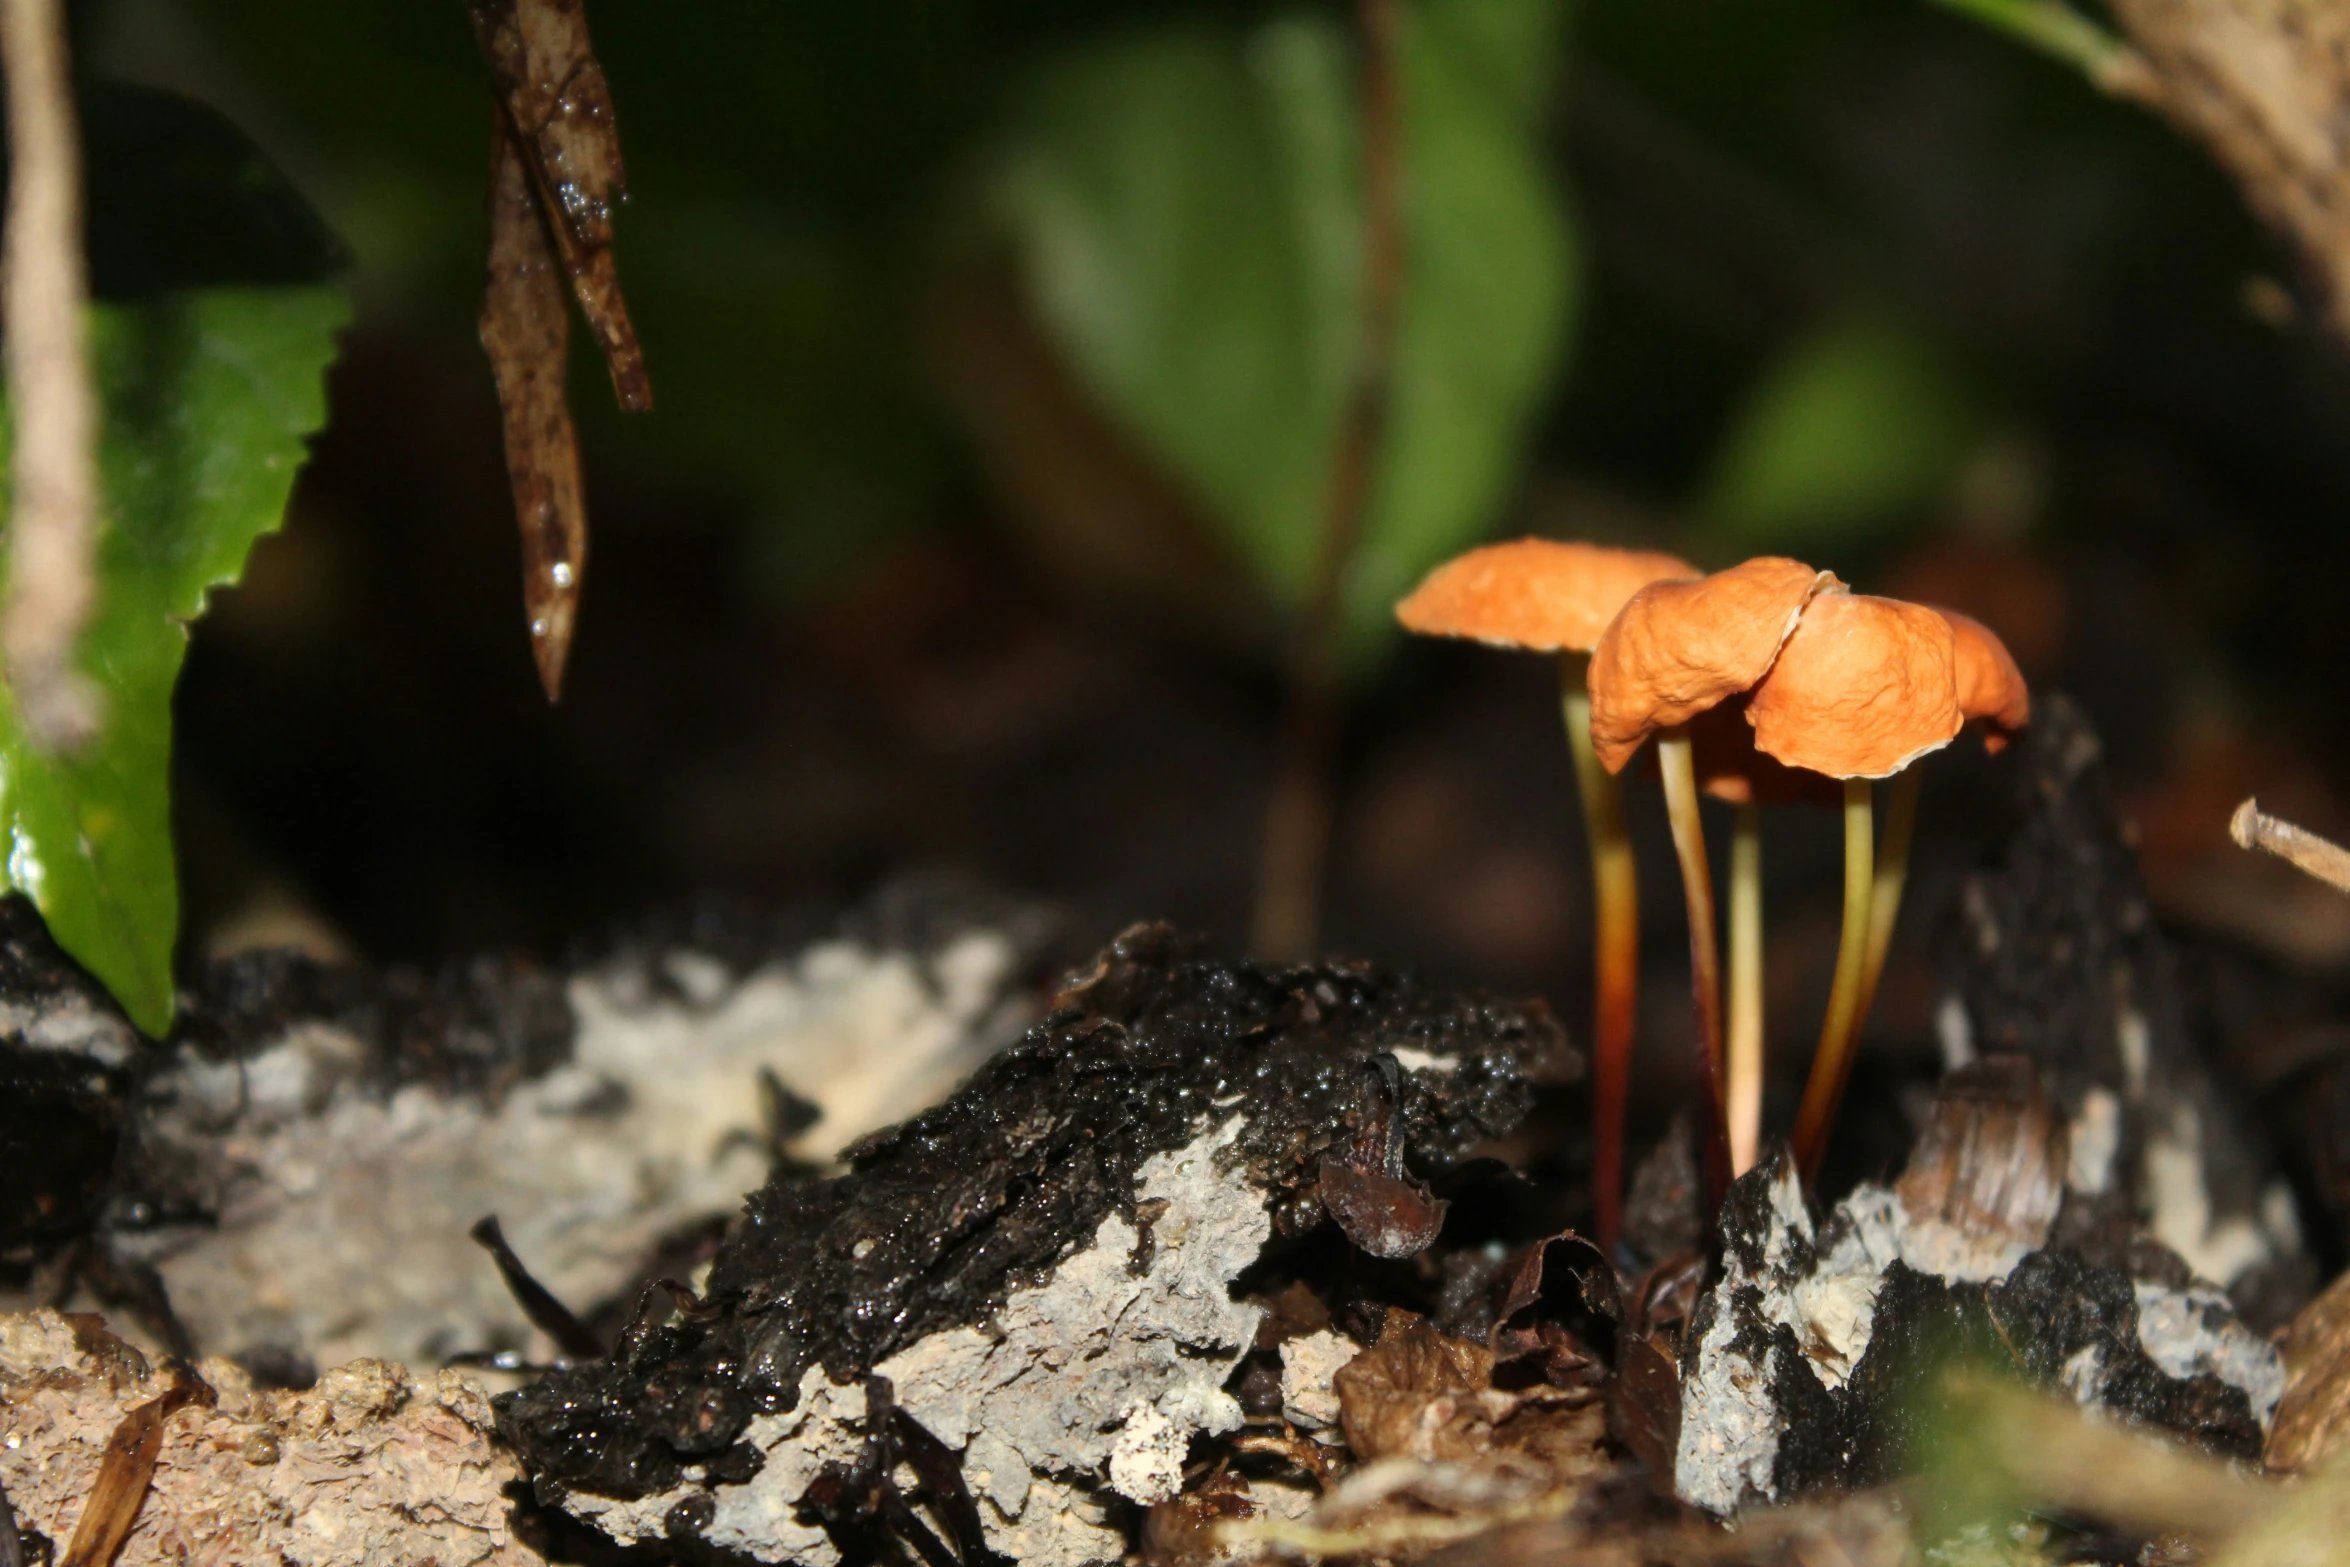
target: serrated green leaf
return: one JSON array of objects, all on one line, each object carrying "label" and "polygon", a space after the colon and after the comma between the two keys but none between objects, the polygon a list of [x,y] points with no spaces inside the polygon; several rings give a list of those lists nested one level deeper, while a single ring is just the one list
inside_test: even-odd
[{"label": "serrated green leaf", "polygon": [[[996,168],[993,207],[1017,243],[1030,293],[1047,328],[1096,395],[1195,495],[1239,557],[1274,596],[1295,604],[1307,593],[1361,331],[1360,134],[1353,41],[1327,16],[1300,14],[1238,36],[1201,27],[1128,36],[1056,60],[1030,82]],[[1558,360],[1576,273],[1563,209],[1543,166],[1533,110],[1556,57],[1559,0],[1416,0],[1406,8],[1400,55],[1405,260],[1384,449],[1346,594],[1349,637],[1360,651],[1388,633],[1391,605],[1420,573],[1490,524],[1509,480],[1527,418]]]},{"label": "serrated green leaf", "polygon": [[1803,338],[1763,372],[1730,423],[1700,505],[1700,517],[1727,550],[1799,552],[1860,541],[1881,527],[1900,523],[1941,496],[1983,432],[1985,418],[1973,393],[1939,344],[1895,318],[1869,311],[1832,320]]},{"label": "serrated green leaf", "polygon": [[[316,287],[194,289],[92,308],[91,348],[104,413],[100,459],[105,509],[97,611],[82,645],[82,664],[104,693],[107,722],[97,742],[70,759],[43,755],[28,745],[10,695],[0,686],[0,882],[31,897],[62,946],[109,987],[137,1025],[152,1035],[167,1030],[173,1013],[172,956],[179,911],[169,805],[172,691],[187,646],[186,625],[202,613],[210,589],[235,580],[255,539],[278,526],[308,437],[325,418],[323,373],[349,311],[338,288]],[[5,507],[5,446],[0,443],[0,507]]]}]

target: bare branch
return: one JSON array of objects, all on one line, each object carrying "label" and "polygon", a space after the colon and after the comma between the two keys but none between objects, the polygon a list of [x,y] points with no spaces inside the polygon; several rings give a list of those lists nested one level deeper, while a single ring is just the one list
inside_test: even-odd
[{"label": "bare branch", "polygon": [[2230,821],[2231,838],[2242,848],[2264,850],[2283,858],[2306,873],[2342,891],[2350,893],[2350,852],[2325,838],[2295,824],[2260,811],[2255,800],[2248,797],[2236,810]]}]

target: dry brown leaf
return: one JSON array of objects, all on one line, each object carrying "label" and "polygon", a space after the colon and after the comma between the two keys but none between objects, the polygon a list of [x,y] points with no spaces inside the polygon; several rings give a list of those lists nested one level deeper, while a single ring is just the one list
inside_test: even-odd
[{"label": "dry brown leaf", "polygon": [[622,408],[640,412],[652,406],[651,390],[611,256],[612,208],[624,193],[625,176],[608,84],[591,46],[582,0],[469,0],[477,38],[492,71],[506,120],[529,154],[529,173],[549,215],[551,235],[563,259],[580,307],[603,351]]},{"label": "dry brown leaf", "polygon": [[613,206],[624,193],[625,175],[608,85],[589,38],[582,0],[468,0],[478,42],[493,74],[499,108],[493,164],[490,254],[480,330],[499,388],[509,472],[523,548],[526,610],[536,665],[550,701],[560,694],[584,573],[587,528],[576,436],[565,401],[568,334],[566,281],[605,357],[619,404],[628,411],[647,411],[653,402],[642,354],[622,296],[611,246]]},{"label": "dry brown leaf", "polygon": [[522,546],[525,600],[535,662],[550,701],[559,696],[586,561],[587,527],[577,439],[565,396],[569,322],[563,285],[523,154],[501,125],[495,139],[487,281],[479,325],[481,340],[492,366],[503,416],[506,455]]},{"label": "dry brown leaf", "polygon": [[1335,1374],[1343,1430],[1357,1459],[1411,1458],[1423,1462],[1522,1469],[1527,1458],[1553,1468],[1583,1465],[1605,1424],[1593,1397],[1540,1385],[1517,1391],[1493,1387],[1494,1357],[1485,1346],[1445,1335],[1417,1315],[1393,1310],[1379,1342]]},{"label": "dry brown leaf", "polygon": [[108,1438],[95,1482],[85,1501],[62,1567],[112,1567],[129,1537],[149,1494],[170,1416],[191,1405],[211,1406],[215,1401],[212,1388],[200,1378],[188,1375],[161,1395],[138,1405],[124,1415]]}]

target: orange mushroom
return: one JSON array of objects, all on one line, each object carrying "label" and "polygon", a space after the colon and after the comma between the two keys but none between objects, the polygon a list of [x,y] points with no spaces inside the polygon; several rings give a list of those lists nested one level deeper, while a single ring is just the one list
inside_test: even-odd
[{"label": "orange mushroom", "polygon": [[1756,750],[1742,697],[1717,706],[1691,720],[1688,727],[1699,792],[1733,806],[1727,922],[1727,974],[1724,997],[1725,1115],[1731,1176],[1741,1175],[1759,1159],[1765,1055],[1764,932],[1760,806],[1801,803],[1839,809],[1843,795],[1834,781],[1788,767]]},{"label": "orange mushroom", "polygon": [[1862,1015],[1875,894],[1872,780],[1900,775],[1920,758],[1956,738],[1965,719],[1958,701],[1956,636],[1950,622],[1931,609],[1890,599],[1832,592],[1812,600],[1767,678],[1758,685],[1747,707],[1758,749],[1788,764],[1842,780],[1845,788],[1846,862],[1843,931],[1830,1001],[1793,1136],[1797,1159],[1807,1178],[1815,1173],[1849,1073]]},{"label": "orange mushroom", "polygon": [[1559,657],[1563,710],[1590,844],[1595,900],[1595,985],[1593,1051],[1594,1204],[1601,1243],[1612,1251],[1621,1220],[1624,1125],[1637,996],[1638,932],[1636,877],[1619,784],[1594,755],[1585,666],[1602,633],[1633,593],[1658,579],[1694,577],[1697,569],[1669,554],[1529,538],[1475,549],[1437,568],[1396,610],[1399,623],[1416,634],[1464,638],[1494,646],[1554,653]]},{"label": "orange mushroom", "polygon": [[[1694,581],[1657,581],[1633,595],[1599,640],[1589,670],[1594,750],[1601,764],[1615,773],[1653,736],[1688,910],[1693,997],[1707,1110],[1707,1179],[1717,1198],[1732,1168],[1729,1074],[1724,1042],[1721,980],[1710,870],[1698,807],[1699,781],[1690,726],[1751,690],[1767,675],[1814,596],[1842,586],[1834,576],[1789,559],[1765,556]],[[1751,1075],[1759,1085],[1759,834],[1754,814],[1743,810],[1733,854],[1734,890],[1752,889],[1732,900],[1742,938],[1734,947],[1738,977],[1754,974],[1754,982],[1738,985],[1741,1045],[1750,1038],[1756,1055]],[[1717,794],[1739,775],[1737,768],[1708,769]],[[1761,772],[1745,773],[1748,801]]]},{"label": "orange mushroom", "polygon": [[1996,755],[2030,719],[2029,685],[2003,641],[1980,622],[1957,611],[1940,608],[1937,612],[1951,625],[1955,641],[1955,671],[1959,704],[1968,722],[1980,724],[1985,751]]},{"label": "orange mushroom", "polygon": [[[2002,640],[1981,623],[1957,611],[1936,608],[1952,629],[1954,641],[1954,674],[1958,706],[1966,724],[1979,730],[1986,751],[1996,755],[2030,719],[2029,685]],[[1882,842],[1877,853],[1868,938],[1858,1012],[1865,1022],[1881,979],[1903,893],[1922,774],[1906,769],[1890,785]]]}]

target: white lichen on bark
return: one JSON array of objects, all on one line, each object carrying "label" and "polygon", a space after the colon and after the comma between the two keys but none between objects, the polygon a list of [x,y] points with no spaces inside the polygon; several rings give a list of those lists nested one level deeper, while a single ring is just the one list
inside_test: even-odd
[{"label": "white lichen on bark", "polygon": [[622,1291],[665,1237],[732,1213],[769,1172],[758,1079],[762,1067],[825,1112],[791,1149],[820,1161],[854,1138],[933,1103],[1023,1022],[1008,994],[1015,954],[1003,936],[974,931],[927,960],[832,941],[736,980],[717,962],[675,952],[667,960],[674,993],[658,992],[633,970],[577,975],[569,993],[579,1023],[570,1060],[496,1099],[412,1083],[387,1093],[365,1080],[366,1050],[353,1034],[304,1022],[243,1060],[207,1061],[188,1052],[150,1087],[152,1151],[218,1173],[217,1221],[122,1237],[124,1248],[158,1265],[181,1318],[203,1351],[298,1350],[322,1365],[367,1355],[424,1363],[462,1351],[515,1346],[543,1358],[554,1349],[532,1331],[467,1229],[494,1211],[517,1251],[557,1297],[583,1310]]},{"label": "white lichen on bark", "polygon": [[[1243,1412],[1222,1386],[1254,1337],[1261,1310],[1232,1300],[1231,1284],[1258,1256],[1272,1233],[1265,1194],[1227,1153],[1244,1123],[1234,1116],[1182,1148],[1147,1159],[1136,1174],[1136,1207],[1155,1213],[1147,1244],[1133,1222],[1115,1211],[1101,1221],[1092,1240],[1039,1285],[1015,1291],[984,1325],[952,1328],[923,1338],[872,1368],[892,1384],[897,1404],[949,1447],[958,1449],[992,1546],[1028,1567],[1074,1567],[1123,1554],[1126,1540],[1107,1514],[1111,1493],[1146,1504],[1174,1494],[1190,1437],[1237,1428]],[[709,1544],[766,1561],[826,1567],[837,1559],[827,1537],[794,1516],[805,1489],[826,1463],[850,1463],[859,1451],[866,1395],[811,1367],[792,1412],[753,1419],[745,1437],[766,1452],[766,1463],[748,1483],[713,1487],[715,1512],[701,1535]],[[627,1502],[577,1493],[566,1504],[623,1543],[659,1536],[671,1507],[702,1489],[696,1477],[672,1491]]]},{"label": "white lichen on bark", "polygon": [[[1897,1260],[1919,1273],[1959,1284],[2005,1281],[2029,1250],[2004,1235],[1972,1233],[1937,1219],[1916,1219],[1893,1189],[1865,1182],[1842,1201],[1826,1224],[1815,1228],[1790,1164],[1782,1162],[1770,1189],[1771,1223],[1762,1267],[1749,1271],[1735,1246],[1726,1253],[1724,1276],[1713,1287],[1713,1315],[1684,1382],[1674,1483],[1681,1499],[1725,1517],[1750,1504],[1780,1500],[1774,1477],[1785,1416],[1774,1402],[1767,1346],[1759,1357],[1739,1336],[1750,1325],[1785,1326],[1793,1332],[1803,1366],[1829,1391],[1845,1386],[1873,1340],[1877,1298],[1886,1270]],[[2203,1284],[2183,1291],[2136,1280],[2139,1346],[2164,1374],[2183,1379],[2206,1373],[2244,1392],[2255,1419],[2265,1428],[2283,1390],[2284,1370],[2276,1348],[2242,1326],[2223,1292]],[[2084,1406],[2101,1399],[2110,1368],[2105,1355],[2085,1350],[2070,1357],[2059,1381]],[[1738,1309],[1738,1297],[1749,1290],[1752,1314]]]}]

